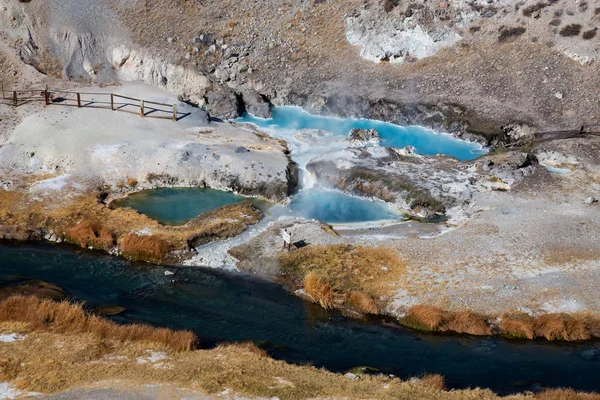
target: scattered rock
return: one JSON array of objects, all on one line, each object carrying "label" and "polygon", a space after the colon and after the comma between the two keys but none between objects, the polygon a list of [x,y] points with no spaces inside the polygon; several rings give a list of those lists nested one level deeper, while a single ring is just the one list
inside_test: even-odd
[{"label": "scattered rock", "polygon": [[561,92],[555,92],[554,95],[557,99],[562,100],[563,98],[563,93]]},{"label": "scattered rock", "polygon": [[360,377],[357,375],[351,372],[349,372],[344,375],[344,376],[349,379],[352,380],[360,380]]},{"label": "scattered rock", "polygon": [[250,152],[250,150],[243,146],[240,146],[235,149],[235,153],[241,154],[239,153],[245,153]]},{"label": "scattered rock", "polygon": [[599,201],[595,198],[596,197],[591,196],[589,197],[588,197],[584,200],[585,204],[586,204],[590,205],[595,203]]},{"label": "scattered rock", "polygon": [[365,144],[365,142],[370,143],[375,145],[379,145],[380,141],[380,136],[376,129],[364,129],[354,128],[350,131],[349,138],[350,141],[356,144]]},{"label": "scattered rock", "polygon": [[175,275],[175,273],[169,270],[165,270],[164,273],[165,276],[170,276]]},{"label": "scattered rock", "polygon": [[125,308],[120,306],[112,305],[104,305],[96,307],[92,310],[95,314],[102,316],[113,316],[118,315],[122,313],[127,309]]},{"label": "scattered rock", "polygon": [[229,89],[223,87],[207,93],[207,103],[205,107],[210,116],[225,119],[234,119],[240,116],[241,105],[238,97],[235,92]]},{"label": "scattered rock", "polygon": [[51,283],[39,280],[28,280],[30,281],[23,282],[0,288],[0,301],[14,295],[33,296],[40,298],[50,299],[59,301],[64,300],[67,296],[66,292],[58,286]]},{"label": "scattered rock", "polygon": [[243,101],[247,112],[257,117],[264,118],[271,118],[272,114],[270,105],[257,91],[252,89],[247,90],[243,91],[242,96]]}]

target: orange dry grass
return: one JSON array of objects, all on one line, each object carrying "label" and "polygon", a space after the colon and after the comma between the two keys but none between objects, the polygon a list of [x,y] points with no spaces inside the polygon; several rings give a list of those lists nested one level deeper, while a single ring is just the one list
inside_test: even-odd
[{"label": "orange dry grass", "polygon": [[442,375],[438,374],[428,374],[426,375],[425,375],[420,379],[422,384],[425,386],[433,388],[438,390],[443,391],[447,389],[445,381],[445,379]]},{"label": "orange dry grass", "polygon": [[77,244],[84,248],[92,247],[99,249],[108,249],[114,245],[114,239],[113,234],[111,231],[104,227],[97,221],[82,220],[76,225],[66,231],[66,241]]},{"label": "orange dry grass", "polygon": [[465,333],[473,335],[487,335],[491,334],[491,328],[488,326],[484,317],[471,311],[465,310],[450,313],[446,327],[447,330],[459,333]]},{"label": "orange dry grass", "polygon": [[537,317],[535,323],[535,329],[536,335],[544,337],[548,340],[564,340],[568,341],[587,340],[591,338],[590,330],[588,329],[583,321],[563,313],[552,313]]},{"label": "orange dry grass", "polygon": [[430,330],[434,331],[436,330],[440,330],[444,321],[445,316],[445,312],[438,308],[432,306],[424,305],[415,305],[408,310],[408,317],[413,320],[425,326]]},{"label": "orange dry grass", "polygon": [[243,342],[239,343],[227,343],[217,346],[217,349],[236,349],[242,352],[248,352],[258,356],[266,358],[270,358],[267,352],[263,349],[257,346],[251,342]]},{"label": "orange dry grass", "polygon": [[49,300],[39,299],[35,297],[13,296],[0,303],[0,321],[20,322],[27,323],[32,330],[46,329],[57,333],[70,334],[90,333],[101,339],[112,339],[124,342],[131,341],[163,344],[176,351],[184,351],[196,348],[197,338],[191,331],[175,331],[165,328],[157,328],[142,324],[120,325],[102,318],[88,314],[83,310],[81,305],[67,302],[56,302]]},{"label": "orange dry grass", "polygon": [[304,279],[304,290],[315,302],[320,304],[325,309],[329,310],[337,308],[343,301],[343,296],[328,283],[323,280],[323,279],[313,272],[309,272]]},{"label": "orange dry grass", "polygon": [[348,303],[355,309],[365,314],[378,314],[378,308],[374,300],[370,295],[358,291],[354,291],[349,294],[348,299]]},{"label": "orange dry grass", "polygon": [[503,335],[512,338],[519,338],[534,339],[535,335],[535,322],[533,318],[527,314],[523,313],[513,313],[504,315],[499,323],[499,327]]},{"label": "orange dry grass", "polygon": [[160,261],[167,253],[169,249],[167,243],[159,237],[152,235],[148,235],[126,234],[121,241],[119,247],[125,257],[135,260],[152,261]]},{"label": "orange dry grass", "polygon": [[549,389],[535,395],[533,399],[542,400],[600,400],[600,395],[595,393],[587,393],[577,392],[572,389],[564,389]]}]

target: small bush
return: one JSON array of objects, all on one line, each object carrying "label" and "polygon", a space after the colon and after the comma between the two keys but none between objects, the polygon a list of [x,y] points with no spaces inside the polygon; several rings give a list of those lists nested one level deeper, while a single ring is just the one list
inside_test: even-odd
[{"label": "small bush", "polygon": [[447,330],[459,333],[465,333],[473,335],[487,335],[491,334],[491,328],[488,326],[484,317],[471,311],[465,310],[452,313],[446,325],[446,330]]},{"label": "small bush", "polygon": [[168,246],[166,242],[159,237],[152,235],[146,235],[128,234],[123,237],[119,246],[124,256],[125,256],[133,260],[150,261],[160,261],[168,253]]},{"label": "small bush", "polygon": [[582,34],[582,38],[585,40],[589,40],[595,37],[597,32],[597,30],[596,29],[592,29],[587,31]]},{"label": "small bush", "polygon": [[535,322],[535,331],[537,336],[543,337],[550,341],[554,340],[577,341],[590,339],[591,335],[589,330],[585,325],[584,321],[572,317],[566,314],[560,313],[552,313],[539,316]]},{"label": "small bush", "polygon": [[447,390],[447,385],[446,387],[445,379],[442,375],[438,374],[427,374],[420,378],[422,385],[438,390],[443,391]]},{"label": "small bush", "polygon": [[580,34],[582,27],[580,24],[570,24],[564,27],[563,28],[559,33],[561,36],[566,37],[578,36]]},{"label": "small bush", "polygon": [[499,324],[499,327],[503,335],[512,338],[533,339],[535,336],[535,322],[533,318],[527,314],[523,313],[515,313],[504,315]]},{"label": "small bush", "polygon": [[138,182],[135,178],[128,178],[127,181],[127,185],[131,187],[133,187],[137,186]]},{"label": "small bush", "polygon": [[324,309],[331,310],[337,308],[343,301],[340,294],[328,283],[323,280],[323,279],[313,272],[309,272],[304,279],[304,290],[315,302],[320,304]]},{"label": "small bush", "polygon": [[79,245],[84,248],[92,247],[98,249],[108,249],[114,245],[114,238],[112,232],[96,221],[83,220],[73,227],[66,231],[66,240],[71,243]]},{"label": "small bush", "polygon": [[526,32],[526,29],[522,27],[513,27],[511,28],[505,28],[500,31],[500,33],[498,37],[498,42],[503,43],[509,42],[514,40],[522,35]]},{"label": "small bush", "polygon": [[378,314],[378,308],[374,300],[370,295],[356,291],[352,291],[348,297],[348,301],[352,307],[362,313],[367,314]]},{"label": "small bush", "polygon": [[99,338],[123,341],[131,341],[163,344],[176,351],[185,351],[195,349],[197,345],[197,337],[191,331],[176,331],[166,328],[157,328],[147,325],[138,324],[124,325],[119,325],[111,321],[86,313],[80,304],[73,304],[65,301],[59,302],[33,297],[13,296],[0,303],[0,322],[20,322],[27,323],[30,329],[37,330],[45,329],[58,333],[90,333]]},{"label": "small bush", "polygon": [[421,324],[431,331],[439,330],[443,325],[446,315],[444,311],[438,308],[432,306],[422,305],[415,305],[409,309],[407,317],[414,322]]}]

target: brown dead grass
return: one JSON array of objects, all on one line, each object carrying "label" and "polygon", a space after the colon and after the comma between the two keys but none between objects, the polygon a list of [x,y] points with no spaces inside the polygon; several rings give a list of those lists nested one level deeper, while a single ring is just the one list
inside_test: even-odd
[{"label": "brown dead grass", "polygon": [[158,236],[152,235],[139,235],[131,233],[124,236],[119,243],[119,247],[125,257],[134,260],[151,261],[160,262],[165,256],[169,249],[167,242]]},{"label": "brown dead grass", "polygon": [[499,327],[503,335],[512,338],[534,339],[535,335],[535,323],[534,318],[527,314],[523,313],[511,313],[503,316],[499,324]]},{"label": "brown dead grass", "polygon": [[79,245],[84,248],[92,247],[96,249],[100,249],[105,250],[111,248],[114,244],[114,239],[113,234],[110,230],[102,226],[97,220],[91,221],[87,220],[83,220],[71,228],[66,230],[66,240],[71,243]]},{"label": "brown dead grass", "polygon": [[465,310],[452,312],[443,310],[439,308],[427,305],[415,305],[409,309],[406,317],[400,319],[400,322],[404,325],[418,330],[463,333],[474,335],[488,335],[492,333],[490,326],[488,325],[484,316]]},{"label": "brown dead grass", "polygon": [[564,389],[549,389],[535,395],[533,398],[539,400],[600,400],[600,394],[593,393],[589,393],[577,392],[572,389]]},{"label": "brown dead grass", "polygon": [[574,341],[587,340],[591,338],[591,334],[584,321],[563,313],[552,313],[539,316],[535,321],[535,331],[537,336],[546,338],[548,340],[557,340]]},{"label": "brown dead grass", "polygon": [[270,358],[267,352],[263,349],[251,342],[241,342],[239,343],[228,343],[219,345],[216,349],[236,349],[242,352],[250,353],[259,357],[266,358]]},{"label": "brown dead grass", "polygon": [[377,305],[373,298],[369,295],[361,292],[354,291],[349,293],[348,300],[348,304],[353,308],[364,314],[378,314],[379,310]]},{"label": "brown dead grass", "polygon": [[127,185],[130,187],[136,187],[138,183],[137,179],[133,178],[128,178],[127,181]]},{"label": "brown dead grass", "polygon": [[309,272],[304,279],[304,290],[315,302],[320,304],[324,309],[331,310],[339,307],[344,302],[344,296],[332,286],[314,272]]},{"label": "brown dead grass", "polygon": [[56,302],[35,297],[13,296],[0,303],[0,322],[20,322],[27,323],[30,329],[37,330],[46,330],[63,334],[75,334],[88,333],[100,338],[116,340],[124,342],[139,342],[156,343],[164,345],[175,351],[184,351],[194,349],[197,344],[197,338],[191,331],[175,331],[165,328],[157,328],[142,324],[120,325],[105,319],[86,313],[80,304],[73,304],[66,301]]},{"label": "brown dead grass", "polygon": [[432,388],[441,391],[447,390],[445,379],[442,375],[438,374],[428,374],[421,377],[421,382],[424,386]]}]

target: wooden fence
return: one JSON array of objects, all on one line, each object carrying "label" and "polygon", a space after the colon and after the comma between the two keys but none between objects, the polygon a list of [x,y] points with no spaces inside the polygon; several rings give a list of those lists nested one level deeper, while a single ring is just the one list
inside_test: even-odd
[{"label": "wooden fence", "polygon": [[178,121],[177,105],[155,102],[121,95],[115,93],[83,92],[63,90],[53,90],[46,88],[42,89],[14,90],[5,90],[2,83],[1,88],[3,100],[16,107],[36,101],[44,102],[47,106],[52,105],[72,106],[79,108],[90,108],[109,109],[113,111],[120,111],[138,114],[142,117],[158,118],[163,119],[171,119],[176,122]]}]

